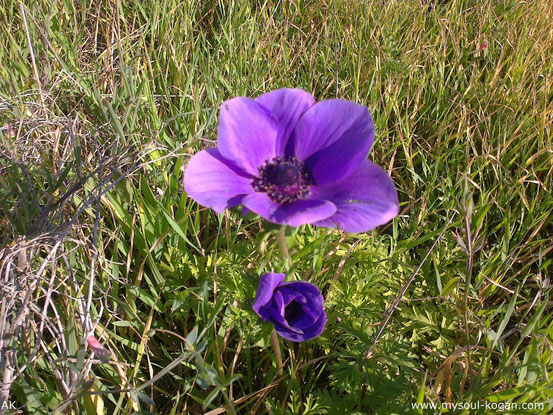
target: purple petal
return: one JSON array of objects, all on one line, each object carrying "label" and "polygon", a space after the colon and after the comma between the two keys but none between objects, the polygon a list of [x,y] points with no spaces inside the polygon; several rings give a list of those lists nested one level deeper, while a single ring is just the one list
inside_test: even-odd
[{"label": "purple petal", "polygon": [[312,95],[300,89],[280,89],[261,95],[254,100],[268,109],[272,116],[277,122],[279,129],[277,141],[277,152],[280,156],[283,154],[290,135],[298,120],[305,111],[315,104],[315,100]]},{"label": "purple petal", "polygon": [[273,306],[269,310],[271,321],[276,325],[284,327],[288,331],[299,333],[304,333],[301,329],[296,328],[289,325],[284,316],[285,311],[284,300],[280,290],[275,291],[273,298]]},{"label": "purple petal", "polygon": [[313,196],[318,198],[332,201],[338,208],[337,212],[331,217],[314,224],[324,227],[332,227],[336,226],[344,231],[353,233],[360,232],[366,232],[391,220],[399,213],[399,206],[397,192],[392,181],[386,172],[371,161],[366,160],[348,177],[340,181],[321,186],[313,186]]},{"label": "purple petal", "polygon": [[304,296],[299,292],[295,290],[291,289],[286,285],[289,283],[281,283],[278,288],[278,292],[281,296],[282,300],[282,304],[284,308],[290,304],[291,302],[295,300],[301,303],[303,303],[306,301]]},{"label": "purple petal", "polygon": [[269,272],[262,276],[257,290],[256,297],[253,304],[252,308],[262,319],[266,321],[270,321],[269,310],[262,310],[260,309],[266,305],[270,305],[271,299],[272,301],[273,292],[278,285],[284,281],[285,275],[281,273],[277,273]]},{"label": "purple petal", "polygon": [[285,287],[281,284],[275,292],[274,298],[279,314],[279,318],[275,319],[276,321],[280,323],[287,328],[293,331],[297,331],[295,327],[293,328],[289,326],[290,321],[289,323],[286,319],[286,308],[294,301],[298,303],[298,304],[302,304],[306,302],[305,297],[301,294],[295,291]]},{"label": "purple petal", "polygon": [[202,206],[209,207],[221,214],[226,208],[237,206],[245,195],[254,192],[250,184],[252,179],[239,174],[240,170],[234,167],[222,157],[217,149],[209,149],[200,152],[192,157],[185,171],[184,182],[185,189],[188,195]]},{"label": "purple petal", "polygon": [[283,282],[281,285],[282,288],[286,288],[297,292],[305,295],[309,295],[316,296],[321,295],[319,288],[315,285],[309,282],[305,281],[291,281],[287,282]]},{"label": "purple petal", "polygon": [[303,335],[304,331],[302,329],[291,326],[288,323],[284,318],[276,313],[275,309],[270,309],[271,321],[275,327],[275,330],[280,333],[280,331],[284,331],[287,333],[292,333],[296,335]]},{"label": "purple petal", "polygon": [[282,282],[280,290],[289,289],[304,296],[308,304],[311,304],[315,308],[322,308],[324,300],[320,291],[316,286],[308,282],[304,281],[293,281],[289,282],[283,283]]},{"label": "purple petal", "polygon": [[327,321],[327,316],[325,312],[324,313],[324,309],[318,320],[311,326],[307,328],[303,329],[303,332],[304,340],[308,340],[313,338],[319,336],[322,332],[323,331]]},{"label": "purple petal", "polygon": [[291,341],[298,342],[309,340],[320,335],[322,332],[326,324],[327,318],[326,313],[323,311],[317,321],[311,326],[303,330],[302,329],[303,333],[298,333],[287,329],[283,326],[275,324],[275,329],[280,336]]},{"label": "purple petal", "polygon": [[285,307],[284,300],[280,291],[275,289],[273,293],[273,304],[272,309],[279,315],[284,316]]},{"label": "purple petal", "polygon": [[262,217],[273,223],[288,225],[294,227],[300,226],[309,223],[313,223],[328,218],[336,212],[336,207],[330,202],[323,200],[310,199],[306,200],[299,200],[286,204],[280,205],[274,202],[264,193],[254,193],[247,196],[242,200],[242,204],[247,208]]},{"label": "purple petal", "polygon": [[234,162],[252,175],[257,175],[258,169],[265,161],[273,158],[278,155],[276,149],[278,126],[266,108],[252,99],[242,97],[238,97],[224,102],[221,106],[218,133],[218,148],[222,156]]},{"label": "purple petal", "polygon": [[349,176],[367,156],[374,139],[374,124],[367,107],[349,101],[334,99],[320,102],[316,104],[303,114],[297,123],[290,140],[294,155],[305,162],[311,168],[315,181],[319,184],[323,184]]},{"label": "purple petal", "polygon": [[[281,292],[287,289],[300,295],[303,297],[303,308],[302,317],[295,321],[289,321],[295,328],[304,329],[314,324],[314,323],[320,316],[323,311],[323,304],[324,300],[320,291],[317,287],[310,283],[303,281],[294,281],[292,282],[284,283],[279,287],[279,291]],[[295,301],[302,302],[297,300]]]}]

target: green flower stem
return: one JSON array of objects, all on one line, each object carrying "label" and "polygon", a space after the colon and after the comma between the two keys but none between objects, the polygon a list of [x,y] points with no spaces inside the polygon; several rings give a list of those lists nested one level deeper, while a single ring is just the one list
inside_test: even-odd
[{"label": "green flower stem", "polygon": [[[287,243],[285,233],[286,227],[284,224],[279,230],[276,238],[281,254],[284,264],[284,270],[288,270],[291,265],[291,258]],[[277,375],[282,377],[283,373],[283,367],[282,356],[280,346],[280,341],[274,328],[271,333],[271,345],[274,351],[274,355],[276,360],[277,366]]]},{"label": "green flower stem", "polygon": [[279,230],[277,236],[277,241],[282,257],[284,264],[284,270],[288,270],[291,265],[291,258],[286,239],[285,233],[286,225],[283,225]]},{"label": "green flower stem", "polygon": [[277,365],[277,374],[279,377],[283,375],[283,365],[281,352],[279,340],[275,329],[273,328],[270,339],[272,347],[273,347],[275,357]]}]

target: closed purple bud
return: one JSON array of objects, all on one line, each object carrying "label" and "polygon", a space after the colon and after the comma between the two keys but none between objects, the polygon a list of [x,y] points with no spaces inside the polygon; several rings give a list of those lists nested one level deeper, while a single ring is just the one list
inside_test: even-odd
[{"label": "closed purple bud", "polygon": [[284,282],[285,275],[271,272],[262,276],[253,306],[254,311],[264,320],[273,323],[277,333],[286,339],[296,342],[306,341],[318,336],[322,333],[327,320],[323,305],[324,300],[319,289],[311,283],[303,281]]}]

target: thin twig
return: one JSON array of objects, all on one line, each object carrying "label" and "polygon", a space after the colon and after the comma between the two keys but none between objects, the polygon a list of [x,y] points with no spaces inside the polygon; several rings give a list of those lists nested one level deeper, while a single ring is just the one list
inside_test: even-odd
[{"label": "thin twig", "polygon": [[[25,11],[24,7],[22,2],[19,3],[21,15],[26,34],[29,51],[34,73],[42,105],[44,110],[46,110],[46,107],[39,75],[38,68],[36,62],[33,48],[29,30],[26,18]],[[47,111],[45,111],[45,116],[47,116]]]},{"label": "thin twig", "polygon": [[[463,300],[464,310],[463,309],[464,319],[465,333],[467,345],[466,362],[465,368],[461,384],[460,391],[464,390],[465,383],[470,373],[471,361],[470,339],[468,309],[468,297],[473,269],[473,257],[474,253],[473,244],[473,237],[471,229],[471,209],[467,209],[465,205],[465,223],[467,238],[467,244],[466,249],[467,257],[467,261],[465,277],[465,287]],[[469,202],[472,203],[472,198]]]},{"label": "thin twig", "polygon": [[[85,342],[87,337],[93,334],[92,331],[92,321],[90,315],[90,310],[92,301],[95,278],[95,268],[98,257],[98,250],[96,246],[97,242],[97,237],[101,207],[101,192],[104,186],[103,169],[103,162],[102,157],[99,157],[99,180],[97,202],[95,219],[94,223],[92,243],[94,250],[91,263],[91,267],[86,305],[84,312],[85,312],[85,321],[82,322],[84,335],[83,338],[83,343]],[[95,135],[95,139],[97,143],[97,138]]]}]

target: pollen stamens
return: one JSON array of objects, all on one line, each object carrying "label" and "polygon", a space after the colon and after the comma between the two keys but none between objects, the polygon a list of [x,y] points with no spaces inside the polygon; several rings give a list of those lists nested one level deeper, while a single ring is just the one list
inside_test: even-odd
[{"label": "pollen stamens", "polygon": [[259,176],[252,181],[252,186],[255,191],[266,193],[273,202],[281,204],[293,202],[293,201],[307,198],[311,193],[311,186],[315,184],[310,171],[306,167],[302,162],[295,157],[289,156],[283,157],[276,157],[268,161],[262,166],[258,168],[259,172]]}]

